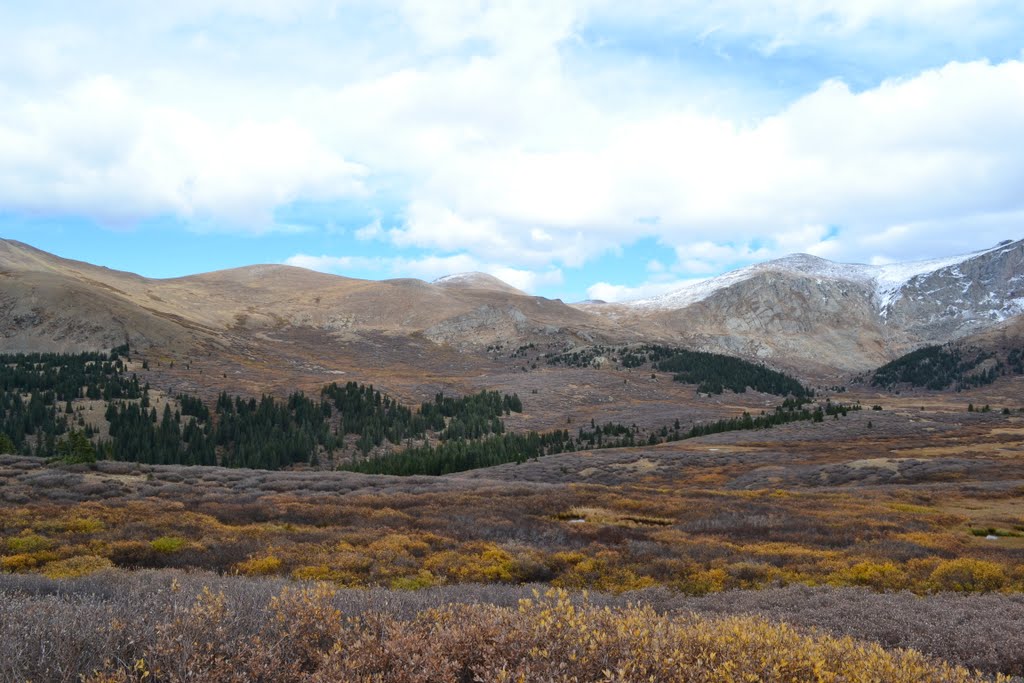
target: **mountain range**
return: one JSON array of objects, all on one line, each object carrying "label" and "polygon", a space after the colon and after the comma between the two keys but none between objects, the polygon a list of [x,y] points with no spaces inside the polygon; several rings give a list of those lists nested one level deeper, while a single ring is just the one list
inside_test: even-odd
[{"label": "mountain range", "polygon": [[758,359],[771,365],[815,372],[855,372],[873,368],[920,345],[947,342],[1016,325],[1024,307],[1024,241],[1010,241],[963,256],[914,263],[873,266],[837,263],[805,254],[791,255],[690,284],[662,296],[617,304],[590,302],[575,304],[531,296],[491,276],[479,273],[456,274],[430,283],[415,279],[359,280],[280,265],[259,265],[171,279],[150,279],[52,255],[19,242],[0,239],[0,348],[5,351],[68,351],[109,348],[129,341],[133,346],[185,349],[199,345],[227,348],[247,339],[271,343],[281,331],[310,330],[340,345],[371,337],[378,339],[415,338],[439,347],[478,352],[529,344],[560,349],[597,344],[664,343]]}]

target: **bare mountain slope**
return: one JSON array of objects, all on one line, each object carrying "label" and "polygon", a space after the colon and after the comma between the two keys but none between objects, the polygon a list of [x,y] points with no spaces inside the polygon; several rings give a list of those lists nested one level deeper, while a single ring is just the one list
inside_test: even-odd
[{"label": "bare mountain slope", "polygon": [[559,302],[526,295],[495,279],[478,284],[453,282],[434,284],[412,279],[364,281],[279,265],[259,265],[160,281],[64,259],[17,242],[0,240],[0,334],[4,351],[103,349],[131,340],[136,345],[176,346],[206,342],[226,346],[240,336],[266,335],[285,328],[303,327],[330,332],[341,342],[364,334],[421,335],[437,342],[469,347],[553,337],[586,341],[616,328],[593,316]]}]

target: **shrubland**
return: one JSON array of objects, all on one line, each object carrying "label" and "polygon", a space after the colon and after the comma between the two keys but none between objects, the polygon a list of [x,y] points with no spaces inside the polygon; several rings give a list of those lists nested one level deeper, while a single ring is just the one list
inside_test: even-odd
[{"label": "shrubland", "polygon": [[91,465],[48,467],[35,458],[0,457],[0,567],[9,572],[73,575],[112,566],[127,568],[190,568],[245,575],[270,575],[328,581],[341,586],[420,587],[465,582],[503,583],[546,582],[559,587],[625,591],[660,585],[691,594],[792,584],[870,587],[879,590],[986,592],[1024,590],[1024,555],[1014,536],[989,544],[972,534],[961,517],[944,511],[949,495],[871,490],[712,490],[700,487],[667,488],[654,482],[619,485],[521,483],[426,477],[393,478],[338,472],[275,472],[101,462]]},{"label": "shrubland", "polygon": [[[654,589],[625,595],[583,594],[535,586],[510,587],[462,585],[414,592],[342,589],[327,583],[298,583],[163,570],[125,575],[111,571],[72,581],[0,575],[0,679],[9,680],[102,681],[453,681],[728,681],[747,680],[943,682],[998,680],[999,672],[1018,675],[1024,669],[1018,624],[1024,612],[1021,601],[973,601],[947,594],[924,599],[902,594],[882,595],[856,589],[774,589],[695,599]],[[813,619],[828,615],[828,629],[818,628]],[[876,617],[882,610],[894,616],[887,622]]]}]

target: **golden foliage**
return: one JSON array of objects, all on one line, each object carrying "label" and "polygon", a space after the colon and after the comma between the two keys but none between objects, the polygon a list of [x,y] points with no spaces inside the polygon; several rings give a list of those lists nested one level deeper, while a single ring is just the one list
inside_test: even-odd
[{"label": "golden foliage", "polygon": [[281,568],[282,564],[281,559],[273,555],[268,555],[260,557],[254,557],[237,564],[236,569],[239,573],[254,576],[258,576],[274,574]]},{"label": "golden foliage", "polygon": [[13,572],[19,572],[31,570],[40,564],[38,559],[34,554],[26,553],[21,553],[17,554],[0,557],[0,566],[4,571]]},{"label": "golden foliage", "polygon": [[818,633],[803,633],[789,626],[749,617],[707,618],[659,614],[648,606],[611,609],[579,604],[563,591],[553,590],[509,608],[480,604],[446,606],[421,612],[408,620],[373,612],[348,619],[333,606],[334,591],[322,583],[299,590],[286,589],[270,601],[271,617],[252,635],[232,638],[228,627],[234,617],[223,595],[206,590],[190,605],[182,605],[169,619],[155,626],[156,641],[143,643],[144,656],[138,660],[112,664],[85,681],[89,683],[137,683],[150,679],[173,682],[262,680],[268,683],[358,681],[381,683],[452,683],[478,681],[577,683],[581,681],[684,683],[735,683],[745,681],[799,681],[859,683],[980,683],[985,678],[908,650],[887,651],[879,645]]},{"label": "golden foliage", "polygon": [[92,555],[83,555],[55,561],[45,565],[43,572],[47,577],[60,579],[80,577],[113,568],[113,564],[109,559]]},{"label": "golden foliage", "polygon": [[965,592],[978,591],[984,592],[998,590],[1006,586],[1007,578],[1001,566],[992,562],[967,558],[960,558],[941,562],[933,571],[930,578],[936,589],[940,590],[959,591]]},{"label": "golden foliage", "polygon": [[511,554],[493,543],[477,543],[468,545],[459,551],[443,551],[430,556],[424,563],[424,567],[430,572],[447,577],[455,581],[486,582],[513,582],[520,578],[520,567]]},{"label": "golden foliage", "polygon": [[882,562],[864,561],[856,564],[840,572],[837,577],[839,585],[850,585],[870,587],[879,590],[896,590],[906,588],[910,580],[905,570],[892,562]]}]

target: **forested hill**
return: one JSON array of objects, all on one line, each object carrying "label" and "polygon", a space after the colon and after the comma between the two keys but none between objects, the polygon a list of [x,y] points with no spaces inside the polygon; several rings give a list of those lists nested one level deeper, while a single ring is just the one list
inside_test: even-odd
[{"label": "forested hill", "polygon": [[1012,348],[1004,353],[963,345],[924,346],[878,368],[870,377],[871,385],[891,390],[907,387],[941,390],[951,389],[957,391],[990,384],[1001,376],[1024,374],[1024,348]]},{"label": "forested hill", "polygon": [[479,438],[505,432],[501,416],[523,410],[520,397],[491,391],[458,398],[440,394],[414,411],[370,386],[353,383],[327,385],[316,399],[297,391],[282,402],[266,395],[258,399],[221,394],[212,408],[196,396],[180,395],[158,401],[148,384],[141,384],[136,374],[127,372],[128,348],[124,346],[109,353],[0,355],[0,451],[84,461],[97,457],[157,464],[184,464],[275,469],[300,464],[318,465],[321,457],[336,459],[432,438],[444,441]]}]

